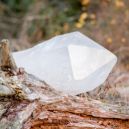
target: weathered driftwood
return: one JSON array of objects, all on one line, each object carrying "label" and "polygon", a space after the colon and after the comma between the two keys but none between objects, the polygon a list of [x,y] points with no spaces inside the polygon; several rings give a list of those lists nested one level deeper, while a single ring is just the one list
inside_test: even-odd
[{"label": "weathered driftwood", "polygon": [[[6,68],[6,63],[0,62],[5,69],[2,68],[0,71],[0,129],[34,129],[61,128],[72,128],[70,129],[86,128],[91,129],[89,128],[103,129],[107,128],[108,129],[128,129],[129,125],[128,124],[129,120],[124,120],[129,118],[128,108],[125,110],[124,106],[119,105],[101,101],[102,100],[96,100],[91,94],[91,97],[87,95],[86,97],[82,97],[65,95],[62,93],[52,88],[44,82],[40,80],[32,75],[26,73],[25,71],[19,72],[20,70],[16,67],[12,57],[11,58],[10,53],[6,54],[10,60]],[[4,59],[2,55],[4,50],[0,50],[2,54],[1,53],[1,59]],[[13,71],[17,68],[16,72]],[[7,57],[4,58],[7,59]]]},{"label": "weathered driftwood", "polygon": [[10,51],[9,42],[9,40],[5,39],[3,39],[0,43],[0,66],[2,69],[3,70],[7,68],[9,68],[13,70],[16,70],[17,68],[14,60]]}]

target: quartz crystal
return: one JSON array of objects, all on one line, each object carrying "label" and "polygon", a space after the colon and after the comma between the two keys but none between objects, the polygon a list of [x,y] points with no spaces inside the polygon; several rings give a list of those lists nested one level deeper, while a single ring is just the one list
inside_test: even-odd
[{"label": "quartz crystal", "polygon": [[24,67],[27,72],[36,76],[42,80],[46,81],[47,83],[57,90],[67,93],[71,95],[75,95],[89,91],[90,91],[99,86],[105,81],[111,71],[117,60],[117,57],[112,53],[89,38],[79,32],[74,32],[66,34],[57,36],[47,41],[41,43],[29,49],[22,51],[13,53],[13,56],[15,60],[18,67]]}]

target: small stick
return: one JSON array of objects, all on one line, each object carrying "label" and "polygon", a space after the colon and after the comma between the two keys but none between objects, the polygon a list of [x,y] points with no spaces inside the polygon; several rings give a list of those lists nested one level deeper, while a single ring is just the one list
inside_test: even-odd
[{"label": "small stick", "polygon": [[9,44],[9,40],[5,39],[3,39],[0,43],[0,66],[1,70],[7,70],[8,68],[15,71],[17,70],[17,67],[15,62],[11,53]]}]

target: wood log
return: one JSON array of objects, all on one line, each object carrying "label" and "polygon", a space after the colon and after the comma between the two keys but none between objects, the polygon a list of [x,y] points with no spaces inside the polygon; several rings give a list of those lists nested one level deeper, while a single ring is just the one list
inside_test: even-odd
[{"label": "wood log", "polygon": [[[1,64],[0,77],[0,129],[67,129],[65,128],[72,129],[125,129],[129,129],[129,113],[125,111],[125,107],[123,106],[107,103],[100,100],[96,100],[95,98],[90,98],[90,96],[82,97],[74,96],[70,96],[57,91],[50,86],[46,83],[31,75],[25,72],[19,72],[16,74],[11,74],[9,69],[13,70],[17,69],[15,62],[10,54],[8,42],[6,40],[1,43],[0,55],[1,59],[0,64]],[[129,109],[126,110],[129,111]]]},{"label": "wood log", "polygon": [[10,51],[9,40],[5,39],[3,39],[0,43],[0,66],[2,70],[7,70],[5,69],[9,68],[13,70],[16,70],[17,68],[16,64],[14,60]]}]

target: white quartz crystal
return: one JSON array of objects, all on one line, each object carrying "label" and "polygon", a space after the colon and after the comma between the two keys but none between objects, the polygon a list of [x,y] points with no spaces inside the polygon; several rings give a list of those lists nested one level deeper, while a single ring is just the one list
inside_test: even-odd
[{"label": "white quartz crystal", "polygon": [[111,71],[117,60],[117,57],[109,51],[92,40],[79,32],[73,32],[71,33],[66,34],[58,36],[57,36],[47,41],[41,43],[34,47],[27,50],[22,51],[14,53],[13,55],[15,60],[18,67],[24,67],[27,72],[36,76],[41,79],[45,81],[56,89],[65,93],[70,93],[68,94],[74,95],[85,92],[90,91],[102,84],[106,79]]}]

